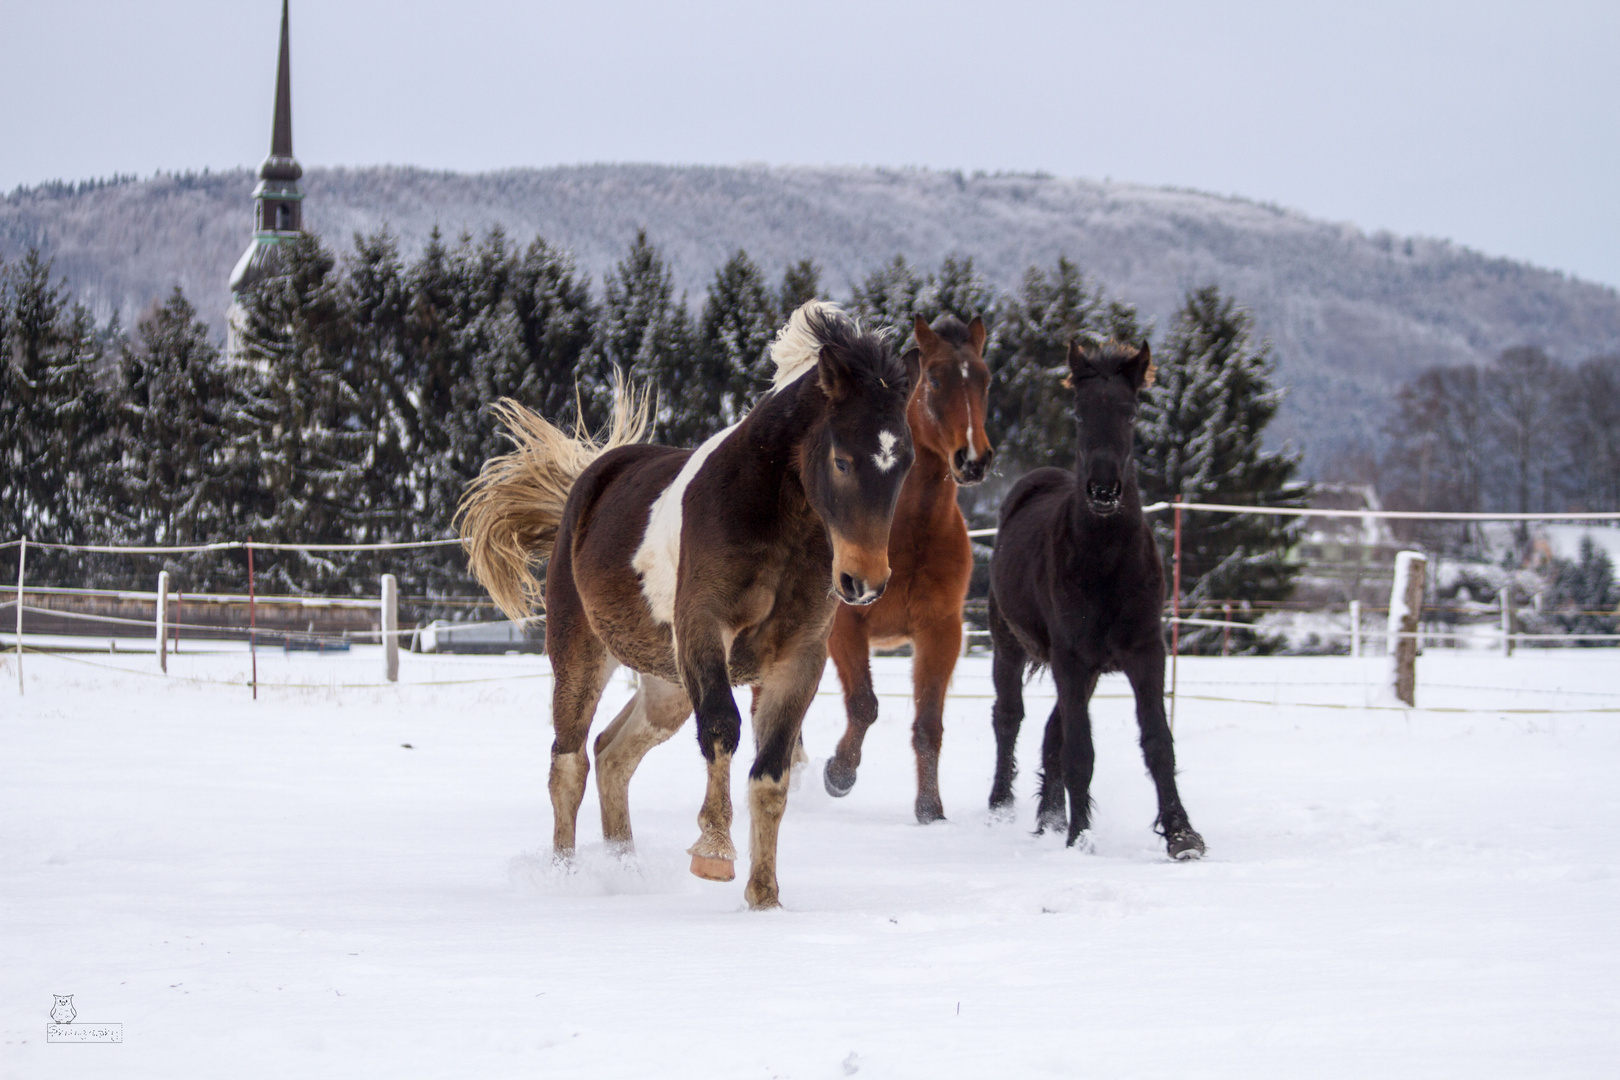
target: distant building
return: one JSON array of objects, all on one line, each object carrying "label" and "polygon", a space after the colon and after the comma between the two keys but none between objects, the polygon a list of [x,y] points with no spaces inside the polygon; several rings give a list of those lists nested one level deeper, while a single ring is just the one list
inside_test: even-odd
[{"label": "distant building", "polygon": [[283,0],[279,57],[270,153],[260,167],[258,184],[253,193],[255,208],[253,237],[230,276],[232,300],[227,319],[228,331],[227,356],[236,357],[240,349],[239,338],[243,314],[240,301],[242,291],[280,269],[284,246],[302,234],[302,193],[298,183],[303,171],[293,155],[290,85],[290,57],[287,0]]},{"label": "distant building", "polygon": [[[1374,602],[1387,597],[1395,556],[1400,547],[1387,518],[1335,518],[1315,517],[1306,519],[1290,558],[1305,568],[1295,590],[1295,599],[1335,603],[1356,598]],[[1378,512],[1384,510],[1377,492],[1371,485],[1326,483],[1316,483],[1311,508]]]}]

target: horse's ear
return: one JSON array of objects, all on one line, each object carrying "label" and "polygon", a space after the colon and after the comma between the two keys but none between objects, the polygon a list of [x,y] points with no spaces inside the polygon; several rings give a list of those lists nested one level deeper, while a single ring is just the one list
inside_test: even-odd
[{"label": "horse's ear", "polygon": [[982,317],[975,315],[968,326],[968,330],[970,341],[976,353],[982,355],[985,342],[987,338],[987,332]]},{"label": "horse's ear", "polygon": [[929,349],[938,348],[939,340],[928,323],[920,313],[914,316],[914,332],[916,341],[921,349]]},{"label": "horse's ear", "polygon": [[831,347],[823,346],[819,352],[817,364],[818,383],[829,401],[836,403],[842,401],[854,391],[854,377],[844,357]]},{"label": "horse's ear", "polygon": [[1076,374],[1084,374],[1088,375],[1097,373],[1093,363],[1096,355],[1095,344],[1088,339],[1078,338],[1070,340],[1067,361],[1071,371]]},{"label": "horse's ear", "polygon": [[921,352],[919,348],[913,347],[905,352],[901,357],[901,361],[905,368],[908,381],[908,400],[916,391],[920,383]]},{"label": "horse's ear", "polygon": [[1152,360],[1149,344],[1145,339],[1134,357],[1121,367],[1122,372],[1127,376],[1133,388],[1138,391],[1153,385],[1156,374],[1156,367]]}]

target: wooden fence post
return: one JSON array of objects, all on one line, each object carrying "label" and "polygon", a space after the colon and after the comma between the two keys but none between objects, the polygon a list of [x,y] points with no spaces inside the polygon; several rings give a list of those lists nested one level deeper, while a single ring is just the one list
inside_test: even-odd
[{"label": "wooden fence post", "polygon": [[382,632],[385,661],[386,679],[391,682],[397,682],[399,672],[398,631],[398,598],[397,577],[392,574],[385,574],[381,576],[382,612]]},{"label": "wooden fence post", "polygon": [[1515,602],[1513,594],[1513,584],[1510,579],[1499,591],[1499,599],[1502,639],[1501,647],[1503,657],[1512,656],[1514,647],[1513,640],[1515,609]]},{"label": "wooden fence post", "polygon": [[1176,495],[1174,502],[1173,514],[1174,530],[1173,553],[1172,621],[1170,712],[1167,725],[1173,732],[1175,723],[1177,702],[1180,623],[1182,524],[1182,495]]},{"label": "wooden fence post", "polygon": [[165,570],[158,574],[157,593],[155,608],[155,637],[156,651],[160,670],[167,674],[167,645],[168,641],[167,604],[169,585],[169,573]]},{"label": "wooden fence post", "polygon": [[1354,599],[1349,602],[1351,653],[1352,657],[1358,658],[1362,655],[1361,642],[1361,603],[1359,599]]},{"label": "wooden fence post", "polygon": [[1415,706],[1415,661],[1418,651],[1417,634],[1424,594],[1426,557],[1419,552],[1403,551],[1397,554],[1388,621],[1389,646],[1388,652],[1392,659],[1391,684],[1396,698],[1408,706]]}]

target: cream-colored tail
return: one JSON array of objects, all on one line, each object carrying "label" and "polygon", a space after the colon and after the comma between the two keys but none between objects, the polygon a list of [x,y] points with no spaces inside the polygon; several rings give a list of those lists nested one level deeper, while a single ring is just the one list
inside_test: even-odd
[{"label": "cream-colored tail", "polygon": [[492,409],[515,446],[511,452],[488,460],[462,497],[457,514],[459,532],[473,573],[505,614],[515,620],[527,617],[543,598],[543,586],[535,571],[551,554],[569,491],[587,466],[608,449],[641,441],[648,426],[648,398],[616,380],[612,420],[605,436],[593,437],[578,420],[570,434],[510,398],[501,400]]}]

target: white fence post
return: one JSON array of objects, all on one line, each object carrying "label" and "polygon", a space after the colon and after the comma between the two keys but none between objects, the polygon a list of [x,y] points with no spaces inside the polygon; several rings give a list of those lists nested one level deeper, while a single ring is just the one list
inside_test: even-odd
[{"label": "white fence post", "polygon": [[1419,552],[1404,551],[1397,553],[1388,622],[1388,652],[1392,659],[1391,672],[1391,685],[1396,698],[1409,706],[1415,706],[1415,661],[1418,651],[1417,633],[1424,593],[1426,557]]},{"label": "white fence post", "polygon": [[18,550],[18,572],[16,598],[16,659],[19,696],[24,695],[23,664],[23,646],[22,641],[25,568],[27,540],[26,536],[21,538]]},{"label": "white fence post", "polygon": [[1359,658],[1362,654],[1361,639],[1361,603],[1359,599],[1349,601],[1349,610],[1351,645],[1351,657]]},{"label": "white fence post", "polygon": [[1505,658],[1513,654],[1514,611],[1513,584],[1510,580],[1499,591],[1499,601],[1501,620],[1502,646],[1502,654]]},{"label": "white fence post", "polygon": [[166,674],[167,668],[167,604],[169,585],[169,572],[161,570],[158,576],[155,616],[156,651],[160,669]]},{"label": "white fence post", "polygon": [[383,574],[381,580],[382,604],[382,631],[387,681],[397,682],[399,669],[398,638],[398,600],[397,577],[392,574]]}]

